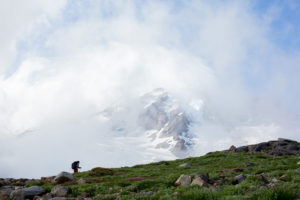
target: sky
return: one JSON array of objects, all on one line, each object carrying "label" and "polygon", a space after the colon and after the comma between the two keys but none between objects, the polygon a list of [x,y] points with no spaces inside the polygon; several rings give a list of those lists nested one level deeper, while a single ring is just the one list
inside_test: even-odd
[{"label": "sky", "polygon": [[[156,88],[163,88],[180,101],[183,107],[191,102],[204,101],[205,111],[216,117],[213,124],[203,121],[193,129],[202,142],[203,148],[198,151],[204,153],[211,142],[217,139],[236,144],[256,142],[281,136],[299,140],[300,86],[300,25],[299,1],[295,0],[240,1],[236,0],[189,1],[171,0],[163,1],[155,0],[149,1],[119,0],[45,1],[29,0],[25,2],[2,0],[0,8],[0,114],[0,177],[36,177],[44,175],[52,175],[61,169],[70,170],[66,165],[79,157],[89,168],[100,163],[110,167],[129,165],[151,161],[157,150],[146,151],[143,145],[134,149],[130,149],[137,139],[141,145],[145,139],[141,137],[126,137],[126,142],[115,139],[96,119],[89,117],[111,106],[132,104],[135,98]],[[99,147],[86,146],[96,141]],[[80,150],[76,154],[73,145]],[[128,160],[120,159],[127,155]],[[162,155],[161,159],[170,157]]]}]

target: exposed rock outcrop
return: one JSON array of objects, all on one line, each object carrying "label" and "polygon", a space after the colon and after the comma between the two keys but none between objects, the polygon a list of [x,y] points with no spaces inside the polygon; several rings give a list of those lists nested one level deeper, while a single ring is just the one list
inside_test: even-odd
[{"label": "exposed rock outcrop", "polygon": [[70,181],[74,181],[75,180],[72,174],[67,172],[62,172],[60,173],[55,177],[53,181],[55,182],[53,183],[59,184]]},{"label": "exposed rock outcrop", "polygon": [[264,142],[257,144],[250,145],[238,147],[231,146],[228,150],[222,151],[225,152],[240,152],[259,153],[265,153],[271,155],[277,156],[290,155],[300,155],[300,145],[298,142],[288,139],[279,138],[277,141],[272,141]]}]

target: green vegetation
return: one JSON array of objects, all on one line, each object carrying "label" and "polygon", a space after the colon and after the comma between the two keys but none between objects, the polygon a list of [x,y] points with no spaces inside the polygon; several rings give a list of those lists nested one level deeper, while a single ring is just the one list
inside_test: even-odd
[{"label": "green vegetation", "polygon": [[[300,158],[295,155],[274,157],[264,154],[232,153],[226,153],[216,152],[201,157],[189,158],[172,161],[165,161],[143,165],[138,165],[131,167],[125,167],[112,169],[96,168],[90,171],[75,174],[76,180],[82,179],[86,181],[84,184],[77,184],[76,182],[66,183],[73,190],[69,197],[77,197],[78,195],[92,197],[99,199],[166,199],[191,200],[196,199],[222,199],[277,200],[287,200],[300,199],[300,165],[296,165]],[[193,176],[199,173],[209,173],[211,188],[205,188],[198,185],[191,185],[184,187],[175,187],[174,183],[181,174]],[[48,191],[54,186],[49,183],[43,182],[30,183],[43,187]],[[235,183],[234,177],[242,173],[247,178],[239,184]],[[236,171],[222,172],[223,169],[239,168],[243,171]],[[189,167],[181,168],[177,166],[183,163],[190,163]]]}]

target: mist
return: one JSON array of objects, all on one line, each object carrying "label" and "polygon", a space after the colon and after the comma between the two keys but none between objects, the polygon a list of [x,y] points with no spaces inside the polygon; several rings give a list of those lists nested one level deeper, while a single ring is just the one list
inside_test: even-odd
[{"label": "mist", "polygon": [[[153,148],[136,122],[138,114],[142,108],[138,100],[140,96],[157,88],[164,88],[193,119],[190,131],[194,136],[194,146],[189,156],[200,156],[210,151],[226,149],[231,145],[242,145],[285,137],[296,140],[300,140],[299,74],[299,48],[287,49],[279,44],[272,35],[279,31],[273,24],[280,16],[281,5],[273,5],[261,14],[255,11],[256,1],[212,1],[208,2],[192,1],[142,1],[85,1],[38,4],[34,1],[29,1],[27,7],[19,11],[22,18],[13,18],[15,13],[5,12],[0,22],[9,31],[1,33],[1,43],[0,52],[6,52],[0,56],[0,177],[37,177],[54,175],[62,171],[70,171],[70,164],[75,160],[80,160],[84,171],[98,166],[107,167],[118,167],[164,160],[177,159],[169,151]],[[98,114],[108,109],[126,109],[109,120],[99,118]],[[121,122],[126,124],[127,132],[121,135],[115,135],[111,128],[112,124]],[[14,9],[13,4],[7,4],[5,9]]]}]

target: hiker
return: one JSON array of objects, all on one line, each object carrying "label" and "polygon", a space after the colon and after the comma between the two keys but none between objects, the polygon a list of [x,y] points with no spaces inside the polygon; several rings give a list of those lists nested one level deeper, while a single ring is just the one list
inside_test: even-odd
[{"label": "hiker", "polygon": [[72,168],[74,171],[74,173],[78,173],[78,169],[82,168],[80,167],[79,166],[80,161],[74,161],[72,164]]}]

